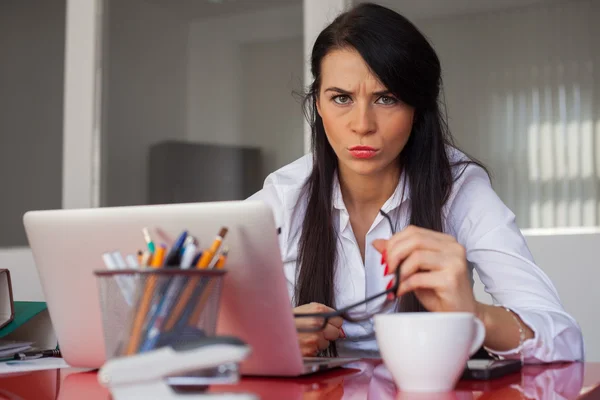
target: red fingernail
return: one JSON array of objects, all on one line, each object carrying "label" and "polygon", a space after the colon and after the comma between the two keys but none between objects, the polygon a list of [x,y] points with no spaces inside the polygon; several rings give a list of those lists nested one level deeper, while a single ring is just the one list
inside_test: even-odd
[{"label": "red fingernail", "polygon": [[383,275],[385,276],[388,275],[389,269],[389,267],[387,263],[386,262],[384,271]]},{"label": "red fingernail", "polygon": [[387,297],[388,300],[393,300],[395,296],[393,295],[395,294],[389,293]]},{"label": "red fingernail", "polygon": [[341,336],[342,338],[346,338],[346,335],[343,329],[344,328],[340,328]]},{"label": "red fingernail", "polygon": [[386,290],[389,290],[393,285],[393,281],[391,280],[390,280],[386,288]]}]

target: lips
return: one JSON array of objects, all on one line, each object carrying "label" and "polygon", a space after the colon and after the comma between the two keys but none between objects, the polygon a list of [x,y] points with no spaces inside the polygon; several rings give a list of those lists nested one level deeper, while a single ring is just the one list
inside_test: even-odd
[{"label": "lips", "polygon": [[368,159],[373,157],[377,154],[378,150],[372,147],[368,146],[353,146],[348,149],[351,155],[356,158],[361,159]]}]

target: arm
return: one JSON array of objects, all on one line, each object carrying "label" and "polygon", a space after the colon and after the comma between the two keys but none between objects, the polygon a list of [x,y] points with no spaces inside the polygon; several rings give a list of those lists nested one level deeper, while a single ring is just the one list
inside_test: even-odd
[{"label": "arm", "polygon": [[[503,204],[492,189],[487,176],[479,167],[469,166],[455,186],[455,190],[447,205],[447,234],[411,226],[396,234],[390,240],[377,240],[372,243],[383,255],[390,274],[400,267],[400,283],[397,296],[413,292],[426,309],[437,312],[452,311],[466,311],[477,315],[486,325],[485,345],[489,351],[507,358],[525,358],[529,362],[573,361],[583,359],[582,331],[572,317],[566,313],[550,280],[534,263],[522,235],[516,226],[512,212]],[[470,264],[475,267],[487,291],[499,307],[486,306],[475,301],[468,270]],[[522,333],[523,343],[520,347]]]},{"label": "arm", "polygon": [[[546,274],[535,264],[524,238],[516,224],[514,215],[502,202],[492,188],[486,174],[479,167],[469,167],[461,179],[461,184],[449,208],[449,223],[456,238],[465,248],[467,260],[474,266],[487,292],[491,295],[494,304],[502,307],[491,306],[478,303],[476,313],[486,326],[487,334],[485,344],[488,351],[507,358],[519,358],[521,350],[524,358],[533,362],[567,361],[583,359],[583,348],[581,330],[575,321],[564,309],[554,286]],[[523,331],[524,346],[519,350],[521,330]]]}]

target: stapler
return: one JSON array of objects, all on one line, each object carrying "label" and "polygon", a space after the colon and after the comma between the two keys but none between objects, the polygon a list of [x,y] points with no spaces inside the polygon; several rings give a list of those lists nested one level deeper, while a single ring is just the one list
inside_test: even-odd
[{"label": "stapler", "polygon": [[[163,399],[258,400],[256,395],[248,393],[210,393],[206,391],[209,385],[226,384],[235,384],[239,379],[238,364],[250,354],[250,346],[235,337],[204,337],[191,340],[175,342],[167,346],[131,356],[109,359],[98,372],[99,383],[108,388],[115,400]],[[198,391],[179,393],[173,387],[182,385],[197,387]]]}]

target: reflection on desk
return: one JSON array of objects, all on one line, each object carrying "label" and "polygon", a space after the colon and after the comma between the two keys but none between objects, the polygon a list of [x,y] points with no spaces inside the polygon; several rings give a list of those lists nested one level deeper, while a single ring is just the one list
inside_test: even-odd
[{"label": "reflection on desk", "polygon": [[[579,363],[527,366],[519,373],[488,381],[460,381],[453,392],[441,394],[415,394],[398,392],[389,373],[383,364],[377,360],[363,360],[343,368],[303,377],[291,378],[244,377],[238,385],[216,386],[209,388],[210,393],[235,392],[249,392],[257,394],[264,400],[278,399],[305,400],[329,399],[336,400],[364,399],[375,400],[481,400],[500,399],[504,400],[519,399],[585,399],[600,398],[600,363]],[[96,372],[77,372],[66,370],[50,370],[18,375],[0,376],[0,399],[21,400],[49,400],[53,399],[68,400],[82,399],[89,400],[109,400],[110,396],[107,390],[99,385]],[[188,388],[180,391],[197,393],[199,388]]]}]

